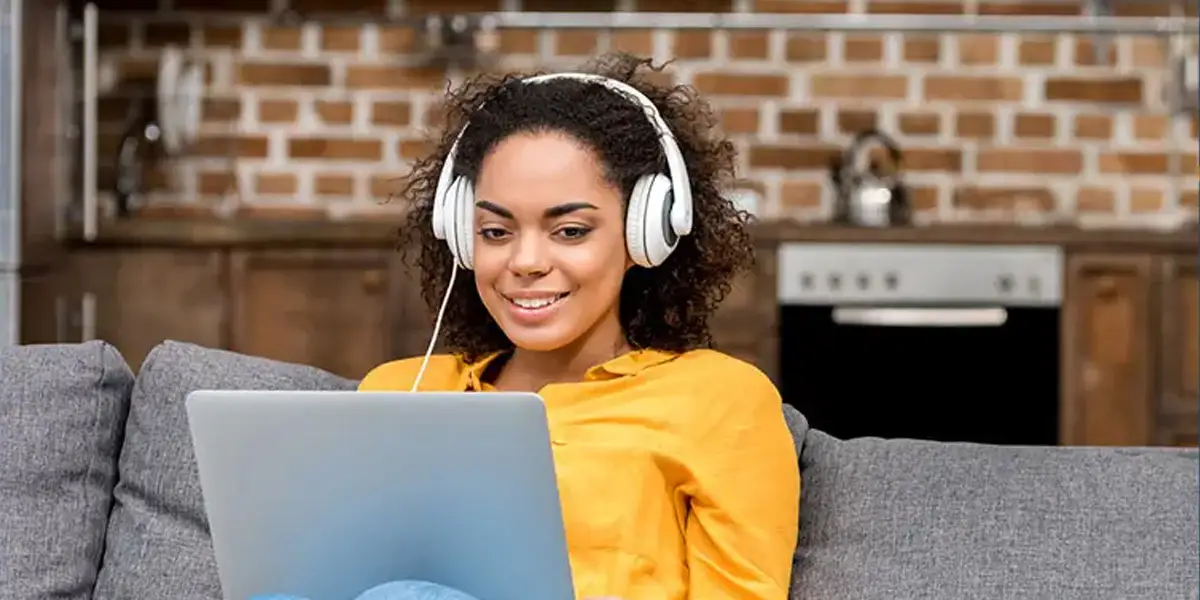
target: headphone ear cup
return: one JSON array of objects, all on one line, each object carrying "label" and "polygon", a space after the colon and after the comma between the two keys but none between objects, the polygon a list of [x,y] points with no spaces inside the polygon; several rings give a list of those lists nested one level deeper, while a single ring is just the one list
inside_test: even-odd
[{"label": "headphone ear cup", "polygon": [[459,196],[463,178],[459,177],[454,179],[446,190],[445,198],[443,204],[443,214],[441,226],[445,242],[453,257],[456,264],[461,267],[462,261],[459,245],[458,235],[460,228],[458,224],[460,219]]},{"label": "headphone ear cup", "polygon": [[474,199],[473,184],[465,178],[459,177],[455,192],[456,219],[453,224],[455,228],[455,234],[459,264],[465,269],[469,270],[473,268],[474,222]]},{"label": "headphone ear cup", "polygon": [[670,217],[673,201],[673,186],[670,178],[662,174],[646,176],[644,217],[642,222],[645,255],[648,263],[654,266],[662,265],[676,247],[679,238],[672,227]]},{"label": "headphone ear cup", "polygon": [[435,238],[441,240],[447,240],[446,225],[448,214],[448,200],[451,196],[453,181],[450,186],[440,194],[435,193],[432,202],[432,213],[431,220],[432,228]]},{"label": "headphone ear cup", "polygon": [[627,250],[632,261],[637,265],[648,268],[655,266],[650,261],[647,255],[645,237],[646,212],[648,195],[648,191],[652,176],[642,176],[635,184],[627,204],[625,233]]}]

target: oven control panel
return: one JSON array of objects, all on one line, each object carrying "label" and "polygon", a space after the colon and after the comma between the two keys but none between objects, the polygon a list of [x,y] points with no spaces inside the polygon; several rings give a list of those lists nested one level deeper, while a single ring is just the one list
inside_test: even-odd
[{"label": "oven control panel", "polygon": [[856,304],[941,306],[949,304],[1007,306],[1058,306],[1062,298],[1063,253],[1058,246],[965,245],[854,244],[785,243],[778,250],[778,297],[781,304],[820,305]]}]

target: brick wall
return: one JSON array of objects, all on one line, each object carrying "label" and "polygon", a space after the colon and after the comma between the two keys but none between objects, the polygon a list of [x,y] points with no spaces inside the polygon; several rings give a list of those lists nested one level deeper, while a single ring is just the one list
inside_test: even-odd
[{"label": "brick wall", "polygon": [[[1087,35],[870,35],[773,31],[502,31],[499,68],[571,68],[600,50],[619,49],[675,60],[670,77],[695,86],[721,109],[723,127],[738,141],[745,184],[762,194],[763,215],[810,218],[826,215],[831,197],[824,167],[854,131],[875,124],[896,135],[905,149],[907,176],[923,218],[944,220],[1084,216],[1125,221],[1195,212],[1197,204],[1197,120],[1169,115],[1162,91],[1167,76],[1161,39],[1120,35],[1106,56],[1097,56]],[[443,81],[463,75],[417,63],[415,31],[382,25],[278,26],[252,20],[229,23],[144,23],[133,13],[104,10],[100,18],[104,79],[119,82],[105,91],[101,107],[101,187],[111,187],[113,154],[131,89],[153,80],[157,51],[168,42],[188,46],[206,61],[209,80],[202,137],[185,155],[165,162],[157,175],[150,213],[277,213],[341,217],[376,214],[396,207],[381,206],[413,158],[425,151]],[[787,0],[727,1],[619,0],[619,9],[842,13],[1079,15],[1082,8],[1074,1],[926,0]],[[478,10],[612,9],[612,0],[557,4],[551,0],[442,2],[407,0],[403,8],[380,0],[292,0],[294,10]],[[174,0],[173,9],[232,6],[246,10],[278,9],[281,1]],[[1171,15],[1171,5],[1148,0],[1118,3],[1118,15]],[[149,0],[121,6],[167,10]],[[1171,160],[1179,160],[1180,178],[1170,178]]]}]

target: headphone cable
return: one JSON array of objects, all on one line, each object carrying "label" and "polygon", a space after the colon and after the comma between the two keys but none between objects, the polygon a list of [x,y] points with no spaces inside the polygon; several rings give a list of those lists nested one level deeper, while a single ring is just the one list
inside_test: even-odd
[{"label": "headphone cable", "polygon": [[420,368],[412,385],[410,392],[416,392],[426,370],[427,366],[435,347],[436,341],[439,335],[441,326],[456,279],[456,275],[458,271],[457,261],[454,261],[447,289],[437,315],[429,344],[423,358]]}]

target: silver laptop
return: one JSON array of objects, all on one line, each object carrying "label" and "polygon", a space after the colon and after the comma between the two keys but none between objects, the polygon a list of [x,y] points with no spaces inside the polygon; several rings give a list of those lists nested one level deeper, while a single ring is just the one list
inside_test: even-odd
[{"label": "silver laptop", "polygon": [[411,393],[196,391],[187,396],[186,406],[224,599],[244,600],[258,594],[285,593],[317,600],[350,600],[363,591],[391,580],[420,579],[454,587],[484,600],[572,600],[574,596],[544,405],[538,395],[515,393]]}]

